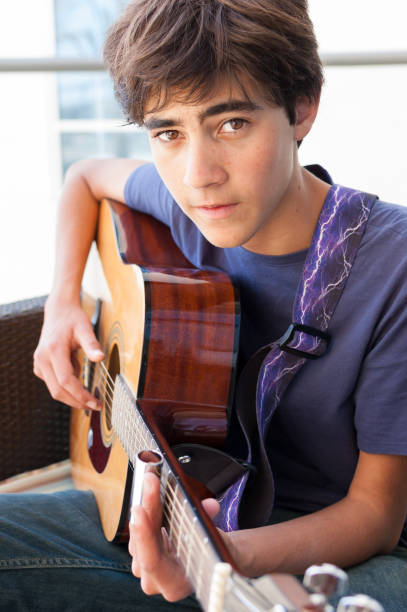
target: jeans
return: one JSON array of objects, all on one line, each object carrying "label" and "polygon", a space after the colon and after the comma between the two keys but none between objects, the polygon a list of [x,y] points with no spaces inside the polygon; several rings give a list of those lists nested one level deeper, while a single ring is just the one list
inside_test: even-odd
[{"label": "jeans", "polygon": [[91,492],[69,490],[50,495],[34,494],[0,494],[0,610],[10,612],[56,612],[99,611],[122,612],[138,610],[152,612],[172,609],[176,612],[196,611],[201,609],[192,596],[172,605],[159,596],[148,596],[143,593],[136,578],[131,574],[131,560],[126,545],[112,544],[106,541],[100,523],[95,499]]},{"label": "jeans", "polygon": [[[161,596],[145,596],[137,580],[131,573],[131,562],[126,546],[106,542],[99,520],[97,508],[92,492],[70,490],[50,495],[32,494],[0,494],[0,611],[47,611],[97,611],[122,612],[137,610],[153,612],[164,610],[183,612],[199,610],[199,605],[192,596],[174,604],[166,602]],[[388,612],[405,612],[407,608],[407,549],[399,548],[391,555],[376,557],[348,571],[352,592],[364,592],[380,600]]]}]

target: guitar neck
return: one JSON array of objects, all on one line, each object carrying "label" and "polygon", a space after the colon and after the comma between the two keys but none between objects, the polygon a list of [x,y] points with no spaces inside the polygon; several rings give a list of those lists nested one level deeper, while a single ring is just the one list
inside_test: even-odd
[{"label": "guitar neck", "polygon": [[171,545],[204,610],[214,609],[210,600],[214,593],[219,591],[220,585],[214,590],[214,582],[219,583],[226,579],[231,570],[230,563],[223,563],[223,555],[214,542],[213,534],[209,533],[206,524],[207,520],[197,502],[188,491],[188,486],[182,482],[182,474],[177,462],[163,446],[161,441],[141,409],[139,403],[135,401],[131,390],[122,376],[117,376],[113,395],[112,412],[112,426],[134,467],[137,454],[146,449],[160,454],[163,458],[161,477],[161,495],[164,512],[164,521]]}]

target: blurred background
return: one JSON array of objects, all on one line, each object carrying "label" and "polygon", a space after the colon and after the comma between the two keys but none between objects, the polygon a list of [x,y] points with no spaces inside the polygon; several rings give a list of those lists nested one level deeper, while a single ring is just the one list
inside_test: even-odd
[{"label": "blurred background", "polygon": [[[0,3],[0,254],[1,268],[0,303],[46,294],[50,288],[53,266],[55,216],[58,196],[66,169],[73,161],[92,156],[126,156],[150,158],[147,136],[135,126],[125,126],[113,96],[110,81],[101,66],[101,52],[105,31],[126,4],[126,0],[24,0],[15,3],[9,0]],[[404,142],[407,136],[407,0],[308,0],[325,66],[325,82],[319,116],[313,131],[303,144],[300,153],[302,163],[320,163],[330,171],[335,182],[373,192],[389,201],[407,205],[407,166]]]}]

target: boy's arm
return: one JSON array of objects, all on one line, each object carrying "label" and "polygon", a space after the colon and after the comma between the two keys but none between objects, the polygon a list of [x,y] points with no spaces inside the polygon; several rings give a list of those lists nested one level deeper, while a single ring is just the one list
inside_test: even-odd
[{"label": "boy's arm", "polygon": [[[339,502],[320,511],[279,524],[224,534],[224,538],[237,564],[246,575],[253,577],[275,572],[302,574],[309,565],[330,562],[344,568],[362,562],[375,555],[388,553],[397,545],[405,518],[407,506],[407,456],[377,455],[361,452],[356,472],[347,496]],[[172,556],[168,551],[159,529],[161,514],[159,503],[159,481],[149,474],[146,499],[143,510],[138,508],[135,525],[131,525],[129,550],[133,557],[133,573],[141,578],[142,588],[149,594],[161,592],[167,600],[173,600],[186,595],[190,590],[179,570],[175,571]],[[210,515],[214,515],[214,505],[206,509]]]},{"label": "boy's arm", "polygon": [[44,322],[40,340],[34,355],[34,373],[45,381],[53,397],[76,408],[96,408],[96,400],[80,383],[75,374],[72,358],[72,351],[81,346],[90,359],[99,360],[103,358],[103,353],[94,335],[89,321],[80,305],[80,292],[82,276],[90,247],[95,235],[99,201],[106,196],[124,202],[124,186],[131,172],[137,167],[145,162],[126,159],[96,159],[79,162],[70,167],[67,173],[60,199],[57,225],[55,270],[51,292],[46,303]]},{"label": "boy's arm", "polygon": [[308,566],[316,563],[329,562],[344,568],[362,562],[375,555],[389,553],[398,543],[407,512],[407,456],[370,454],[361,451],[356,471],[347,495],[340,501],[322,510],[285,522],[256,529],[237,531],[226,536],[233,556],[249,576],[261,575],[267,572],[284,572],[302,574]]}]

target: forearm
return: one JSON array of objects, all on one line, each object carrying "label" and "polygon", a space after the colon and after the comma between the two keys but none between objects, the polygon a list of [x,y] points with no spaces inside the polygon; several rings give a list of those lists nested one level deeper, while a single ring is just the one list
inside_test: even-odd
[{"label": "forearm", "polygon": [[34,355],[34,373],[45,381],[53,397],[76,408],[98,408],[98,402],[82,385],[77,376],[77,363],[74,353],[80,347],[91,361],[100,361],[105,355],[95,335],[88,317],[80,303],[80,294],[82,278],[90,247],[95,236],[98,215],[99,201],[105,197],[124,202],[124,188],[128,177],[135,168],[145,162],[125,159],[97,159],[78,162],[71,167],[67,173],[59,204],[56,240],[55,270],[52,288],[45,307],[45,317],[40,340]]},{"label": "forearm", "polygon": [[146,162],[142,160],[137,160],[120,158],[87,160],[75,163],[67,172],[60,200],[57,227],[55,270],[51,294],[51,299],[79,302],[81,281],[89,250],[95,234],[98,212],[99,201],[106,197],[124,202],[124,189],[127,179],[133,170]]},{"label": "forearm", "polygon": [[385,517],[361,502],[345,498],[340,502],[315,513],[281,523],[256,529],[236,531],[228,536],[232,551],[246,575],[256,576],[271,572],[285,572],[301,574],[312,564],[327,562],[346,567],[363,561],[378,553],[383,552],[388,548]]},{"label": "forearm", "polygon": [[98,211],[98,201],[92,191],[84,174],[85,164],[76,164],[69,169],[67,173],[59,204],[56,234],[55,261],[54,275],[51,292],[51,300],[61,300],[79,302],[81,281],[89,250],[95,233]]}]

